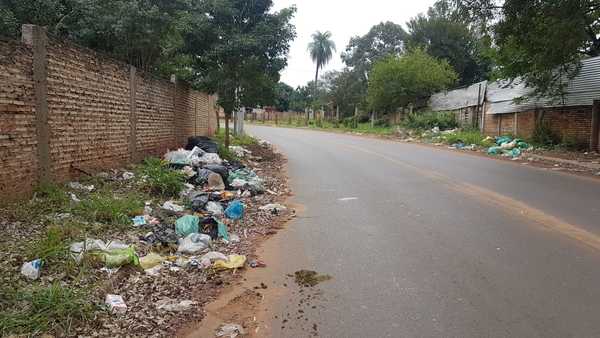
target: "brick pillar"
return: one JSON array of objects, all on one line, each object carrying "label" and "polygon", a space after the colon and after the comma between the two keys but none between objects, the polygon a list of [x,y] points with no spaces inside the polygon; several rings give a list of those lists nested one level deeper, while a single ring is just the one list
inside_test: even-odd
[{"label": "brick pillar", "polygon": [[137,162],[137,116],[136,89],[137,91],[136,82],[136,69],[134,66],[130,66],[130,72],[129,87],[130,93],[129,97],[130,101],[130,111],[129,118],[130,130],[128,140],[129,141],[128,146],[129,158],[130,162]]},{"label": "brick pillar", "polygon": [[51,174],[50,153],[49,140],[50,134],[48,120],[49,109],[48,108],[48,90],[47,82],[48,72],[47,45],[48,41],[46,31],[43,27],[28,24],[22,26],[22,42],[33,50],[33,79],[34,85],[36,138],[37,142],[38,177],[39,183],[48,183],[51,179]]},{"label": "brick pillar", "polygon": [[590,151],[599,151],[600,133],[600,100],[594,100],[592,110],[592,126],[590,144]]}]

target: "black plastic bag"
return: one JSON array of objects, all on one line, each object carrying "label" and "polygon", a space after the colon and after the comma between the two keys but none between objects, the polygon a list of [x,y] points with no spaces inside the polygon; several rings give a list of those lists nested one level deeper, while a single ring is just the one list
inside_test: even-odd
[{"label": "black plastic bag", "polygon": [[195,136],[188,138],[188,142],[185,148],[187,150],[191,150],[196,146],[208,153],[218,153],[218,147],[216,142],[209,138],[204,136]]},{"label": "black plastic bag", "polygon": [[224,183],[228,181],[229,172],[228,168],[222,165],[214,164],[207,164],[202,167],[202,168],[218,174],[222,177]]}]

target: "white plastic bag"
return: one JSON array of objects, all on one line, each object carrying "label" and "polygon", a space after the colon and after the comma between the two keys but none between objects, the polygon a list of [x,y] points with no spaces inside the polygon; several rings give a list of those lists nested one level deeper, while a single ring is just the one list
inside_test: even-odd
[{"label": "white plastic bag", "polygon": [[201,251],[206,250],[209,246],[211,242],[211,239],[209,235],[197,233],[193,233],[188,235],[188,236],[184,238],[179,240],[179,246],[177,251],[180,253],[189,254],[194,254]]},{"label": "white plastic bag", "polygon": [[35,280],[39,278],[41,269],[41,265],[42,263],[41,259],[37,259],[32,261],[24,263],[22,266],[21,270],[21,274],[31,280]]}]

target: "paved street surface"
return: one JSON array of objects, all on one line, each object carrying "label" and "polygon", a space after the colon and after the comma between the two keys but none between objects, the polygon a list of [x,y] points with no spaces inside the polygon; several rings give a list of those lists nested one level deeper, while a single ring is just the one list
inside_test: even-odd
[{"label": "paved street surface", "polygon": [[577,177],[550,170],[543,170],[512,162],[501,161],[418,145],[307,130],[246,126],[249,133],[274,143],[289,159],[288,171],[295,196],[290,200],[306,208],[283,232],[278,266],[281,274],[292,273],[297,269],[306,268],[331,275],[333,279],[318,286],[321,293],[297,320],[298,294],[282,294],[273,305],[273,336],[307,337],[316,323],[320,337],[600,337],[600,180]]}]

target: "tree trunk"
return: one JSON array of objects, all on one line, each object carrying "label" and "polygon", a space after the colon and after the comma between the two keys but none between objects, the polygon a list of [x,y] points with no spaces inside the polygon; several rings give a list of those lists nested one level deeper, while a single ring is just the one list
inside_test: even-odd
[{"label": "tree trunk", "polygon": [[217,134],[220,133],[220,116],[219,118],[220,113],[219,109],[215,109],[216,113],[216,125],[217,123],[216,130]]},{"label": "tree trunk", "polygon": [[231,116],[231,112],[225,112],[225,148],[228,149],[228,147],[229,149],[230,139],[229,120]]}]

